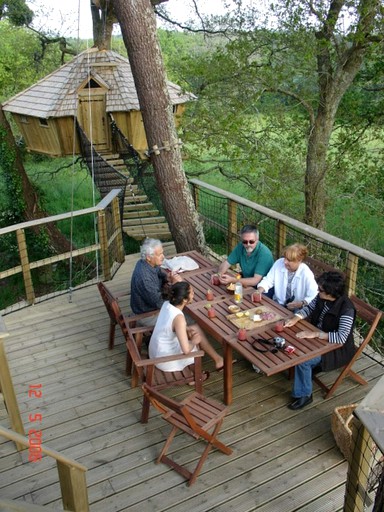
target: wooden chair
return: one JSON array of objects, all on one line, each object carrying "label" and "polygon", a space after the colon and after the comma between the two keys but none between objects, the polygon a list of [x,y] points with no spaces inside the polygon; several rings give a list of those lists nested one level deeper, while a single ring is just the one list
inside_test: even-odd
[{"label": "wooden chair", "polygon": [[107,287],[103,282],[98,282],[97,285],[99,291],[102,299],[105,305],[107,311],[110,318],[110,323],[108,345],[108,349],[112,350],[114,346],[115,333],[115,329],[117,322],[114,312],[112,308],[112,302],[118,300],[122,295],[113,294]]},{"label": "wooden chair", "polygon": [[[145,395],[156,409],[163,415],[163,419],[172,425],[172,429],[159,456],[156,461],[158,463],[163,462],[175,470],[188,480],[188,486],[192,485],[196,480],[207,457],[212,447],[215,447],[227,455],[232,454],[232,449],[217,439],[218,434],[227,411],[227,407],[220,403],[195,392],[190,395],[182,401],[178,402],[154,389],[145,382],[142,387]],[[192,472],[169,457],[167,453],[178,429],[196,439],[203,439],[207,444],[195,468]]]},{"label": "wooden chair", "polygon": [[355,296],[351,296],[350,298],[356,309],[356,318],[361,320],[362,322],[361,330],[367,333],[365,335],[357,345],[355,354],[351,361],[345,366],[341,370],[336,380],[330,387],[324,384],[316,374],[313,379],[326,393],[325,398],[329,398],[341,383],[345,377],[350,376],[357,382],[362,385],[366,385],[368,382],[352,370],[352,366],[361,354],[366,346],[370,341],[381,318],[383,313],[379,310],[360,299]]},{"label": "wooden chair", "polygon": [[[133,387],[137,386],[138,382],[145,383],[157,390],[168,388],[177,385],[182,385],[193,383],[195,388],[196,392],[202,393],[202,385],[203,379],[209,375],[202,372],[202,357],[205,352],[200,350],[192,353],[187,357],[194,357],[194,363],[192,367],[188,366],[182,371],[168,372],[163,372],[156,367],[157,364],[186,358],[186,354],[180,354],[169,356],[150,359],[141,354],[140,347],[136,342],[135,335],[139,332],[148,332],[148,327],[141,327],[131,328],[129,325],[129,317],[125,317],[122,313],[117,301],[113,301],[112,306],[113,309],[124,336],[128,353],[132,362],[133,366],[131,385]],[[148,398],[145,396],[143,402],[141,422],[145,424],[148,420],[150,403]]]},{"label": "wooden chair", "polygon": [[[113,301],[118,302],[118,299],[129,294],[113,294],[103,282],[99,282],[97,285],[101,296],[104,303],[110,319],[110,323],[108,347],[109,350],[113,349],[115,336],[115,328],[118,322],[114,309],[112,307]],[[138,321],[144,318],[153,316],[158,314],[158,310],[155,311],[138,315],[131,315],[127,317],[129,322],[130,327],[136,327]],[[137,329],[135,336],[136,341],[141,350],[142,343],[144,334],[150,333],[153,328],[149,327],[144,329]],[[127,375],[131,375],[132,363],[128,352],[127,351],[126,370]]]}]

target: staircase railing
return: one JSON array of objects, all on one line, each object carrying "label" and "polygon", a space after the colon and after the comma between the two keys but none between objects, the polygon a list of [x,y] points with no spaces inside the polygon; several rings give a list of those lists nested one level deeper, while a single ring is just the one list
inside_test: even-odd
[{"label": "staircase railing", "polygon": [[76,126],[79,137],[82,155],[91,176],[102,197],[105,197],[112,189],[120,189],[119,195],[120,217],[123,218],[123,210],[126,187],[129,179],[123,174],[117,170],[111,165],[97,152],[92,144],[89,140],[77,121],[76,122]]}]

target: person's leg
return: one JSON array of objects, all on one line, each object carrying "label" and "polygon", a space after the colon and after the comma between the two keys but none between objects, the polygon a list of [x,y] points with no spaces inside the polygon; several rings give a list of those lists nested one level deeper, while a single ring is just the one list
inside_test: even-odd
[{"label": "person's leg", "polygon": [[187,329],[189,338],[192,339],[192,337],[195,338],[197,343],[200,347],[215,363],[216,370],[222,368],[224,364],[224,360],[215,350],[211,345],[202,329],[196,324],[192,325],[188,325]]},{"label": "person's leg", "polygon": [[292,394],[293,398],[309,397],[312,393],[312,368],[318,365],[322,361],[320,356],[300,364],[295,367],[294,384],[293,382]]}]

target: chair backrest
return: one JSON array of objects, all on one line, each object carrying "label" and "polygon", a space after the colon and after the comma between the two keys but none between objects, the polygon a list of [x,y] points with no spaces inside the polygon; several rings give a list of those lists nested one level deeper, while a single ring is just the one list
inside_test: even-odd
[{"label": "chair backrest", "polygon": [[125,317],[122,312],[117,300],[112,300],[111,304],[111,308],[114,316],[121,329],[125,339],[126,345],[131,357],[133,362],[136,366],[139,372],[143,370],[138,367],[138,363],[142,360],[139,349],[130,331],[130,326],[129,328],[128,321],[129,317]]},{"label": "chair backrest", "polygon": [[103,282],[99,281],[97,284],[101,297],[104,303],[110,318],[112,322],[117,323],[117,319],[114,311],[112,307],[112,302],[116,302],[116,298]]},{"label": "chair backrest", "polygon": [[383,314],[383,312],[360,299],[353,294],[350,298],[356,310],[357,317],[359,318],[369,326],[368,332],[363,336],[362,344],[367,345],[370,341]]},{"label": "chair backrest", "polygon": [[312,271],[316,279],[317,278],[324,272],[333,271],[335,271],[340,272],[344,277],[346,273],[344,273],[338,269],[322,261],[315,258],[310,257],[306,257],[304,261]]},{"label": "chair backrest", "polygon": [[[178,417],[178,427],[187,432],[192,436],[197,437],[203,434],[202,428],[197,424],[190,411],[187,405],[182,402],[178,402],[168,396],[161,393],[146,383],[143,383],[142,388],[144,393],[152,404],[161,414],[166,415],[172,410]],[[199,412],[197,409],[193,412],[203,420],[206,412],[202,408]],[[184,418],[185,421],[181,420]]]}]

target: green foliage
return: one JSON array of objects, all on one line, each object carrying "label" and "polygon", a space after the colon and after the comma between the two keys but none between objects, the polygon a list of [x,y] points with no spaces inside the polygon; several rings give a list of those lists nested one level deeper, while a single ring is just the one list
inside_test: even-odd
[{"label": "green foliage", "polygon": [[0,0],[0,20],[7,17],[11,23],[17,26],[27,25],[31,23],[33,18],[33,11],[29,8],[24,0]]}]

